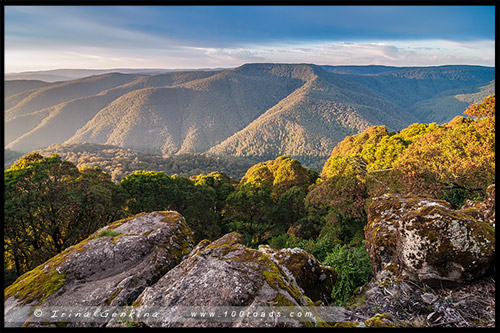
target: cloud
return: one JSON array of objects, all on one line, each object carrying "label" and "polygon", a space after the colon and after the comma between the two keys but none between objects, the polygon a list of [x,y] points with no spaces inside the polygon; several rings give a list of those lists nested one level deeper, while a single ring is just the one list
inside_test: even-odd
[{"label": "cloud", "polygon": [[450,64],[475,64],[495,66],[495,41],[487,36],[494,35],[494,13],[489,6],[451,7],[357,6],[162,6],[158,7],[106,6],[99,7],[75,6],[5,6],[5,71],[35,70],[52,66],[62,67],[103,68],[111,66],[134,67],[192,68],[201,67],[229,67],[251,62],[304,62],[335,65],[342,64],[379,64],[399,66],[420,66]]}]

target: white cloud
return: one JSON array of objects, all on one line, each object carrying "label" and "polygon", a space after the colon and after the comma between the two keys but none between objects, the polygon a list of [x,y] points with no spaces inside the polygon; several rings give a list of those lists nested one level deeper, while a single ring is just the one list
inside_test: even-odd
[{"label": "white cloud", "polygon": [[62,68],[114,68],[118,67],[131,68],[189,68],[212,67],[234,67],[250,62],[311,63],[322,65],[367,65],[371,64],[397,66],[430,66],[460,64],[469,64],[495,66],[495,41],[459,42],[443,40],[426,40],[424,41],[394,41],[376,42],[372,41],[356,42],[334,42],[270,45],[239,45],[232,48],[223,48],[187,47],[171,44],[164,47],[159,46],[149,47],[135,47],[133,43],[127,48],[76,46],[59,45],[51,48],[47,47],[24,48],[5,47],[5,68],[6,72]]}]

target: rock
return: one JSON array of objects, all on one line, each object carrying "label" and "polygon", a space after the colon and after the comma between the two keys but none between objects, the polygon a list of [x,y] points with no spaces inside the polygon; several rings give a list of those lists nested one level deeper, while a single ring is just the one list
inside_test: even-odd
[{"label": "rock", "polygon": [[[234,233],[230,233],[213,242],[203,241],[197,245],[190,255],[177,266],[171,270],[154,285],[145,289],[133,305],[140,307],[180,308],[185,307],[202,307],[211,308],[232,307],[244,312],[251,312],[260,307],[269,309],[273,307],[288,306],[302,307],[314,305],[310,298],[304,295],[296,280],[303,280],[302,274],[297,274],[296,278],[287,273],[285,268],[278,263],[273,258],[278,252],[267,247],[260,250],[251,249],[241,244],[241,235]],[[258,320],[248,320],[244,317],[237,317],[230,321],[214,322],[196,320],[188,318],[173,319],[169,318],[163,321],[151,320],[143,321],[149,327],[198,327],[202,326],[227,327],[270,327],[282,324],[277,317],[269,317],[269,310],[267,316]],[[297,320],[285,323],[290,326],[314,325],[315,323]],[[320,283],[320,275],[311,275],[317,278]],[[320,269],[320,265],[314,264],[315,269]],[[333,276],[330,268],[325,270]]]},{"label": "rock", "polygon": [[[17,307],[24,305],[36,306],[40,305],[53,307],[58,306],[129,306],[146,287],[155,283],[169,270],[175,266],[190,252],[194,245],[191,231],[180,214],[172,211],[137,215],[127,219],[117,221],[99,230],[81,242],[67,249],[41,265],[18,278],[14,283],[5,290],[5,320],[7,325],[23,324],[25,320],[15,319]],[[79,323],[71,323],[73,325],[78,327]]]},{"label": "rock", "polygon": [[[424,327],[428,326],[449,327],[495,327],[495,279],[493,273],[471,283],[458,288],[448,289],[432,289],[425,286],[421,283],[405,279],[388,278],[382,281],[378,280],[373,280],[355,291],[353,296],[346,305],[344,322],[334,326],[337,327],[346,327],[355,321],[362,321],[358,326],[373,327],[377,325]],[[390,315],[392,319],[379,317],[384,313]]]},{"label": "rock", "polygon": [[487,189],[487,199],[483,201],[479,201],[467,200],[461,209],[461,211],[465,212],[471,215],[475,218],[479,220],[483,221],[488,224],[495,228],[495,184],[491,184]]},{"label": "rock", "polygon": [[266,254],[277,264],[281,267],[291,280],[295,281],[305,295],[314,301],[320,300],[326,303],[331,299],[331,293],[334,285],[337,279],[337,274],[333,268],[323,265],[313,256],[304,250],[297,248],[291,249],[287,248],[277,251],[266,245],[262,245],[258,247],[260,251]]},{"label": "rock", "polygon": [[495,236],[494,229],[486,223],[473,217],[467,212],[452,209],[447,202],[423,196],[386,194],[380,197],[374,198],[368,209],[368,222],[365,230],[366,246],[373,264],[375,279],[381,280],[385,276],[406,276],[415,281],[421,281],[431,287],[446,287],[467,283],[484,275],[491,269],[494,262]]}]

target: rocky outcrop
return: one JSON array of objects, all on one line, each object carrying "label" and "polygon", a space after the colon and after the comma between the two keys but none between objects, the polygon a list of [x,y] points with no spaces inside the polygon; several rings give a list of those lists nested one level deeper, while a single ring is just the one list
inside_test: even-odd
[{"label": "rocky outcrop", "polygon": [[467,200],[461,210],[473,216],[478,220],[483,221],[488,224],[495,228],[495,184],[491,184],[487,189],[487,199],[483,201],[479,201]]},{"label": "rocky outcrop", "polygon": [[[65,306],[105,306],[110,305],[123,306],[130,305],[145,288],[156,282],[169,270],[178,264],[192,249],[194,245],[191,231],[180,214],[173,211],[142,214],[126,219],[117,221],[99,230],[80,243],[67,249],[43,264],[21,276],[5,290],[5,320],[7,326],[23,324],[25,320],[18,321],[16,317],[22,318],[26,314],[16,310],[27,308],[22,305]],[[79,326],[76,321],[75,326]]]},{"label": "rocky outcrop", "polygon": [[333,268],[323,265],[315,258],[303,249],[295,248],[285,248],[278,251],[266,245],[261,245],[258,250],[269,256],[274,262],[280,266],[290,279],[296,282],[302,292],[308,297],[314,301],[322,301],[326,303],[330,301],[332,289],[337,279],[337,274]]},{"label": "rocky outcrop", "polygon": [[[301,307],[314,305],[312,300],[303,293],[303,287],[307,290],[312,283],[325,284],[327,279],[331,286],[335,281],[336,275],[333,269],[321,266],[312,256],[299,251],[276,251],[268,247],[262,247],[258,250],[251,249],[241,244],[241,235],[233,232],[213,242],[202,241],[183,262],[171,270],[154,285],[145,289],[133,305],[139,306],[169,308],[205,306],[210,308],[219,307],[239,307],[245,312],[249,312],[260,307],[287,306]],[[179,321],[167,320],[160,322],[154,320],[144,321],[145,325],[153,327],[202,326],[214,326],[239,327],[252,326],[263,327],[276,326],[279,318],[267,316],[258,320],[238,317],[234,321],[210,323],[183,318]],[[286,324],[290,326],[316,325],[318,323],[296,320]],[[292,263],[304,268],[294,269]],[[308,277],[310,281],[305,282]]]},{"label": "rocky outcrop", "polygon": [[[191,231],[182,216],[175,211],[140,214],[128,219],[117,221],[99,230],[83,241],[22,276],[5,290],[5,316],[6,326],[122,327],[131,326],[147,327],[208,326],[255,327],[268,326],[321,326],[323,313],[313,309],[314,317],[296,319],[275,316],[281,306],[311,312],[310,308],[328,299],[336,279],[336,273],[332,268],[322,265],[311,255],[300,249],[283,249],[279,251],[263,245],[259,250],[251,249],[241,244],[241,234],[230,233],[215,241],[204,240],[194,247]],[[215,321],[189,317],[189,312],[173,316],[164,314],[160,317],[142,318],[145,311],[200,308],[218,308],[225,307],[232,312],[225,317]],[[67,312],[74,317],[52,319],[46,315],[54,310]],[[257,310],[266,312],[263,318],[241,316],[241,311],[257,314]],[[73,311],[77,313],[90,313],[91,319],[75,319]],[[131,310],[139,315],[131,319],[121,316]],[[32,311],[36,308],[45,313],[45,317],[39,317]]]},{"label": "rocky outcrop", "polygon": [[415,281],[420,281],[432,287],[444,287],[464,284],[481,277],[491,269],[494,262],[495,242],[495,234],[493,228],[482,220],[476,219],[470,211],[454,210],[447,202],[422,196],[386,194],[380,197],[374,198],[368,209],[368,223],[365,228],[366,246],[373,264],[375,279],[381,281],[385,277],[408,277]]}]

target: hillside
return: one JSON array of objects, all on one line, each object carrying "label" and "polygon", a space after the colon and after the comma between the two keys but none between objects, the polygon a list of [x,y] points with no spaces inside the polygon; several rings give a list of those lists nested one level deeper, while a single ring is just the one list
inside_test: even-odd
[{"label": "hillside", "polygon": [[270,159],[275,156],[286,155],[296,158],[300,158],[311,155],[307,152],[315,151],[315,156],[327,157],[330,153],[332,147],[346,136],[360,132],[374,124],[384,123],[394,131],[418,120],[411,114],[394,104],[382,99],[364,86],[344,80],[342,76],[326,73],[315,66],[315,76],[305,84],[267,111],[243,130],[213,148],[209,152],[217,154],[225,154],[241,156],[257,156]]},{"label": "hillside", "polygon": [[120,97],[98,114],[71,138],[67,142],[95,142],[147,150],[162,153],[198,153],[205,152],[213,146],[241,129],[301,85],[302,80],[298,77],[308,74],[301,73],[287,77],[279,73],[253,73],[243,67],[238,69],[214,75],[204,79],[195,80],[181,85],[164,87],[139,89]]},{"label": "hillside", "polygon": [[[413,105],[431,99],[444,92],[452,90],[458,90],[462,89],[466,91],[486,85],[495,79],[495,68],[476,66],[436,66],[438,67],[412,68],[385,68],[393,70],[382,71],[375,73],[369,73],[365,75],[350,74],[346,75],[349,79],[365,85],[373,90],[383,97],[395,103],[404,108],[411,109]],[[460,111],[456,111],[454,115],[443,121],[449,121],[455,116],[460,114]],[[435,111],[437,116],[441,112],[439,109]]]},{"label": "hillside", "polygon": [[335,145],[346,136],[357,134],[373,125],[385,125],[390,130],[398,130],[416,122],[446,122],[462,112],[465,105],[494,92],[494,68],[475,66],[451,66],[412,68],[404,68],[381,66],[319,66],[308,64],[247,64],[231,70],[175,72],[159,74],[132,74],[110,73],[50,84],[33,81],[5,81],[9,92],[5,99],[5,148],[26,153],[53,144],[89,142],[163,154],[206,153],[221,155],[245,156],[259,161],[285,155],[296,158],[308,165],[322,165]]},{"label": "hillside", "polygon": [[5,81],[4,88],[4,98],[7,98],[18,93],[40,88],[45,87],[51,85],[50,83],[44,81],[36,80],[12,80],[8,81]]},{"label": "hillside", "polygon": [[[495,94],[495,81],[493,81],[485,86],[477,87],[475,86],[471,88],[450,90],[439,94],[435,97],[418,103],[409,108],[410,112],[416,115],[423,122],[431,122],[444,123],[456,117],[455,110],[459,108],[465,109],[468,105],[480,102],[482,100],[488,96]],[[440,112],[436,114],[435,110],[440,110]]]}]

